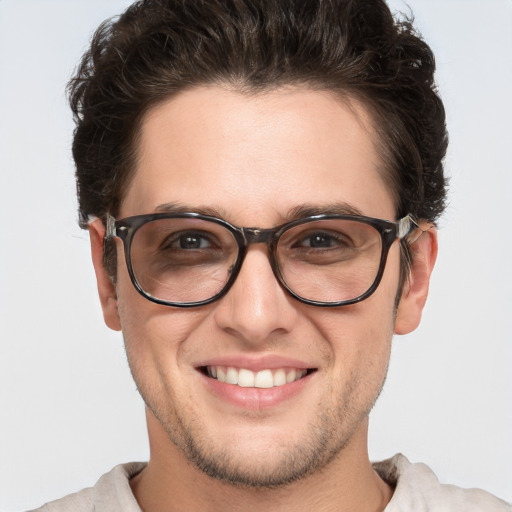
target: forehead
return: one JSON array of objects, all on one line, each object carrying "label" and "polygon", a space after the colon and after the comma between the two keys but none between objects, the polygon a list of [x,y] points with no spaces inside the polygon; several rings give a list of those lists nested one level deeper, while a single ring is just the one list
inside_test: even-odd
[{"label": "forehead", "polygon": [[[286,218],[286,211],[305,205],[322,206],[331,204],[346,204],[365,215],[390,218],[394,213],[392,196],[381,176],[381,162],[375,147],[367,113],[359,104],[344,102],[330,94],[311,90],[288,89],[247,96],[221,87],[203,87],[185,91],[150,110],[143,119],[139,139],[137,168],[121,207],[122,216],[148,213],[167,203],[211,208],[224,213],[224,217],[236,223],[244,222],[251,223],[251,218],[264,211],[273,213],[277,221]],[[275,222],[268,213],[268,223]]]}]

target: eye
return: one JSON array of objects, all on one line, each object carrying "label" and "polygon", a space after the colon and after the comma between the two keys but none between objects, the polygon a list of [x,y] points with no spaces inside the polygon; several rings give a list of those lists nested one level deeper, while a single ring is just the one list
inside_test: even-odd
[{"label": "eye", "polygon": [[175,233],[171,236],[169,236],[160,244],[160,248],[164,250],[203,250],[217,247],[212,238],[211,234],[202,232],[181,232],[179,233]]},{"label": "eye", "polygon": [[181,235],[173,245],[181,249],[203,249],[211,247],[211,243],[209,239],[202,235],[193,233],[195,234],[185,234]]},{"label": "eye", "polygon": [[312,232],[295,241],[292,248],[328,249],[350,247],[349,239],[341,233],[335,232]]}]

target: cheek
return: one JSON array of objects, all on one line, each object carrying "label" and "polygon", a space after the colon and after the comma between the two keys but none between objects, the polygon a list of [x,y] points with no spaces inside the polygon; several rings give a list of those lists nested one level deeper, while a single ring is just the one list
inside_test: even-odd
[{"label": "cheek", "polygon": [[[119,301],[119,308],[121,323],[127,349],[136,350],[140,357],[154,356],[154,358],[171,357],[178,360],[186,348],[184,343],[203,321],[205,315],[204,311],[179,310],[164,306],[153,304],[141,297],[136,299],[135,304],[128,304],[126,300]],[[141,301],[147,302],[147,304],[141,303]]]},{"label": "cheek", "polygon": [[329,346],[333,356],[337,357],[341,354],[357,354],[361,352],[369,354],[379,353],[381,347],[389,345],[393,334],[395,311],[395,300],[398,289],[398,278],[391,280],[383,279],[375,293],[360,303],[340,308],[327,308],[311,311],[309,316],[311,321],[324,338],[329,341]]},{"label": "cheek", "polygon": [[396,254],[390,253],[390,260],[380,284],[374,294],[360,303],[340,308],[327,308],[310,311],[310,319],[327,343],[323,345],[325,356],[335,368],[335,375],[339,376],[339,384],[343,387],[348,381],[358,386],[373,388],[384,380],[389,362],[395,319],[395,301],[398,290],[399,276],[399,261]]},{"label": "cheek", "polygon": [[118,308],[128,361],[133,375],[139,387],[158,387],[181,371],[192,371],[187,363],[190,359],[187,354],[189,348],[186,341],[204,320],[204,317],[208,314],[207,309],[178,309],[152,303],[140,295],[129,282],[119,279],[118,284]]},{"label": "cheek", "polygon": [[149,306],[142,304],[137,308],[125,301],[120,304],[120,313],[126,352],[130,370],[138,390],[147,406],[152,410],[161,423],[169,425],[173,423],[172,419],[180,414],[176,406],[186,401],[192,409],[195,398],[185,383],[189,382],[196,370],[189,363],[191,359],[190,348],[186,341],[201,321],[205,313],[179,310],[153,304],[141,297],[142,300],[148,302]]},{"label": "cheek", "polygon": [[394,319],[392,301],[391,305],[380,310],[367,303],[363,309],[361,304],[333,314],[329,312],[323,322],[317,322],[317,328],[328,342],[325,346],[325,350],[329,352],[328,358],[334,366],[346,368],[344,374],[356,372],[363,373],[370,376],[380,372],[378,368],[387,368],[393,332]]}]

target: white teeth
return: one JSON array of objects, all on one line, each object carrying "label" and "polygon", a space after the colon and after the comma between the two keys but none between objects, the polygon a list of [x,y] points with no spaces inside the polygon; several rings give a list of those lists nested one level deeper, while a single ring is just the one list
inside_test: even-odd
[{"label": "white teeth", "polygon": [[260,388],[270,388],[274,386],[272,371],[270,370],[262,370],[257,373],[255,377],[254,386]]},{"label": "white teeth", "polygon": [[216,370],[217,376],[217,380],[219,380],[221,382],[226,382],[226,376],[225,369],[221,367],[217,367],[217,372]]},{"label": "white teeth", "polygon": [[283,368],[274,370],[268,369],[262,370],[255,372],[244,368],[238,369],[234,367],[214,366],[207,366],[207,373],[210,377],[215,378],[221,382],[248,388],[270,388],[280,386],[291,383],[304,377],[307,373],[307,369],[285,369]]},{"label": "white teeth", "polygon": [[296,377],[296,371],[295,369],[291,369],[286,375],[286,382],[289,383],[295,381]]},{"label": "white teeth", "polygon": [[279,369],[274,373],[273,378],[273,385],[276,386],[280,386],[286,384],[287,380],[285,371],[283,369]]},{"label": "white teeth", "polygon": [[254,387],[255,376],[253,372],[249,370],[245,369],[241,369],[239,370],[238,379],[238,385],[242,387]]},{"label": "white teeth", "polygon": [[225,382],[229,384],[238,384],[238,372],[235,368],[231,367],[228,367],[227,369]]}]

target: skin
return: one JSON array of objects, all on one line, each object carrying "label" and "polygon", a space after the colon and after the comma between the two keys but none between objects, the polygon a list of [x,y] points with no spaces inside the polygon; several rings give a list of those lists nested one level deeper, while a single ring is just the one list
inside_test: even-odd
[{"label": "skin", "polygon": [[[97,221],[90,228],[93,258],[105,320],[110,328],[123,331],[131,372],[146,403],[151,455],[147,468],[130,483],[143,510],[262,510],[266,503],[273,510],[383,510],[393,491],[373,471],[367,453],[368,414],[384,383],[393,333],[405,334],[418,326],[437,249],[435,229],[428,230],[413,246],[414,263],[397,311],[394,306],[399,280],[399,244],[392,244],[381,285],[371,297],[358,304],[341,308],[319,308],[298,303],[283,290],[271,271],[264,244],[251,246],[238,278],[229,293],[213,304],[191,309],[172,308],[151,303],[136,292],[128,276],[121,247],[118,243],[118,279],[114,286],[101,264],[104,227]],[[149,111],[142,123],[138,165],[117,218],[154,212],[167,203],[212,209],[234,225],[269,228],[287,221],[291,209],[303,206],[349,205],[367,216],[396,220],[392,195],[378,172],[381,165],[365,110],[354,102],[350,107],[326,93],[291,88],[248,97],[221,86],[188,90]],[[261,363],[264,357],[295,359],[316,370],[292,396],[265,407],[252,394],[249,406],[241,406],[213,392],[197,365],[229,357]]]}]

